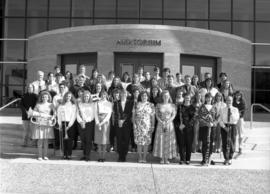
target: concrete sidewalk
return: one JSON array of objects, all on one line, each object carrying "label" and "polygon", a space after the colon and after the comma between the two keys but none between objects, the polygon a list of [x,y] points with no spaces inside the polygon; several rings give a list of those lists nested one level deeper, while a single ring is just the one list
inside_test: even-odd
[{"label": "concrete sidewalk", "polygon": [[57,151],[55,157],[52,149],[50,151],[50,161],[36,161],[36,148],[27,148],[21,147],[21,142],[22,130],[20,117],[11,116],[7,117],[0,116],[0,134],[1,138],[0,145],[1,156],[0,163],[1,193],[161,193],[256,193],[270,193],[270,122],[255,122],[253,130],[248,129],[250,123],[246,123],[247,128],[244,140],[243,154],[239,155],[236,152],[232,166],[223,166],[223,157],[218,154],[213,154],[213,159],[217,162],[215,166],[204,167],[200,166],[201,154],[199,153],[192,154],[192,161],[191,165],[178,165],[178,159],[173,160],[171,164],[167,165],[160,165],[158,159],[153,157],[149,154],[148,159],[149,163],[145,164],[141,164],[137,163],[137,155],[134,153],[128,153],[127,163],[117,163],[117,153],[107,153],[107,160],[104,164],[96,161],[98,157],[96,152],[92,152],[92,161],[88,162],[82,161],[78,161],[83,151],[79,150],[74,150],[72,160],[67,161],[61,159],[59,151]]}]

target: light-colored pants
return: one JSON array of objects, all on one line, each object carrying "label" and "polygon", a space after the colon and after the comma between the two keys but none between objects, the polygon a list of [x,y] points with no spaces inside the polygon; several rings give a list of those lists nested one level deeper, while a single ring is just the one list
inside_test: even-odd
[{"label": "light-colored pants", "polygon": [[23,144],[25,145],[29,145],[27,144],[31,143],[31,137],[32,133],[31,122],[28,120],[23,120]]},{"label": "light-colored pants", "polygon": [[240,148],[242,148],[242,144],[244,129],[244,119],[242,118],[241,117],[238,121],[238,122],[236,126],[237,132],[238,146]]}]

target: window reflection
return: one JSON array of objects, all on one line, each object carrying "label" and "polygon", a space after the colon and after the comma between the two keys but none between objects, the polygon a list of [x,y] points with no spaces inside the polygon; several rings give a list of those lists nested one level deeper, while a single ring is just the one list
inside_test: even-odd
[{"label": "window reflection", "polygon": [[7,38],[25,38],[24,32],[25,30],[25,20],[23,19],[6,18],[5,21],[5,28],[4,37]]},{"label": "window reflection", "polygon": [[116,16],[115,12],[116,8],[116,0],[97,0],[99,1],[95,1],[95,17],[114,17]]},{"label": "window reflection", "polygon": [[230,19],[231,15],[231,0],[210,0],[210,18],[213,19]]},{"label": "window reflection", "polygon": [[253,0],[235,0],[237,1],[233,1],[233,19],[242,20],[253,20]]},{"label": "window reflection", "polygon": [[47,19],[33,18],[28,18],[27,21],[27,37],[28,37],[35,34],[43,32],[47,30]]},{"label": "window reflection", "polygon": [[161,18],[162,16],[162,0],[141,0],[141,17],[144,18]]},{"label": "window reflection", "polygon": [[187,14],[188,18],[197,19],[207,19],[208,17],[208,0],[188,0],[187,3]]},{"label": "window reflection", "polygon": [[152,20],[148,19],[150,20],[146,19],[144,19],[139,22],[142,24],[160,24],[158,25],[162,24],[162,20]]},{"label": "window reflection", "polygon": [[7,0],[6,3],[5,12],[5,16],[24,16],[25,14],[25,0]]},{"label": "window reflection", "polygon": [[256,46],[256,65],[261,66],[269,66],[270,68],[270,46]]},{"label": "window reflection", "polygon": [[27,13],[28,11],[27,15],[30,16],[34,17],[35,16],[47,16],[47,10],[48,0],[28,0],[27,6],[28,4]]},{"label": "window reflection", "polygon": [[164,25],[180,26],[185,26],[185,21],[179,20],[164,20]]},{"label": "window reflection", "polygon": [[99,25],[110,24],[115,24],[116,23],[116,19],[95,19],[94,22],[95,25]]},{"label": "window reflection", "polygon": [[4,41],[4,50],[3,48],[4,54],[4,61],[24,61],[24,47],[25,41]]},{"label": "window reflection", "polygon": [[51,0],[50,3],[50,8],[49,6],[50,12],[49,16],[60,16],[64,17],[65,16],[69,16],[70,12],[70,1],[66,0],[53,0],[53,1]]},{"label": "window reflection", "polygon": [[227,33],[231,33],[231,23],[229,22],[210,22],[210,29],[212,30],[219,31]]},{"label": "window reflection", "polygon": [[119,24],[139,24],[139,19],[118,19],[117,22]]},{"label": "window reflection", "polygon": [[71,26],[81,26],[92,25],[93,21],[92,19],[72,19]]},{"label": "window reflection", "polygon": [[258,23],[257,21],[256,26],[256,42],[261,43],[270,43],[270,22],[268,23]]},{"label": "window reflection", "polygon": [[234,30],[233,34],[240,36],[249,40],[253,42],[254,41],[253,34],[254,34],[253,31],[254,26],[252,22],[234,22],[233,25],[233,32]]},{"label": "window reflection", "polygon": [[258,0],[254,1],[256,2],[256,20],[268,20],[269,22],[270,18],[270,1],[268,0]]},{"label": "window reflection", "polygon": [[175,18],[173,19],[181,18],[185,18],[185,0],[164,0],[164,18]]},{"label": "window reflection", "polygon": [[187,24],[188,28],[189,27],[199,28],[208,29],[208,22],[206,21],[188,21]]},{"label": "window reflection", "polygon": [[72,1],[72,17],[92,17],[93,4],[93,0],[74,0],[76,1]]},{"label": "window reflection", "polygon": [[139,16],[139,1],[137,0],[118,0],[118,17],[121,18],[138,18]]},{"label": "window reflection", "polygon": [[50,30],[62,28],[69,27],[69,19],[62,19],[50,18],[49,21],[49,28]]}]

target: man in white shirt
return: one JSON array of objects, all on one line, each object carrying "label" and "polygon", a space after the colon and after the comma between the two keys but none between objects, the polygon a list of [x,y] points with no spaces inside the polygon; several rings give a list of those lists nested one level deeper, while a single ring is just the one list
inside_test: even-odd
[{"label": "man in white shirt", "polygon": [[232,158],[235,151],[236,133],[236,125],[240,117],[239,112],[237,108],[232,106],[233,101],[233,97],[229,95],[226,99],[226,101],[227,107],[221,109],[220,118],[219,123],[221,127],[222,147],[224,157],[225,161],[224,160],[224,165],[230,165],[232,162]]},{"label": "man in white shirt", "polygon": [[40,71],[38,71],[37,74],[37,80],[31,83],[31,85],[32,85],[34,89],[33,93],[37,94],[38,96],[39,94],[39,92],[45,90],[46,90],[46,82],[44,80],[44,72]]}]

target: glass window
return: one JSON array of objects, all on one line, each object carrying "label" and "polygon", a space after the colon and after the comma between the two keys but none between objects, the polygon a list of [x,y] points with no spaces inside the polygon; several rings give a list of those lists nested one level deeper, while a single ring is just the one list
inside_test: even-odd
[{"label": "glass window", "polygon": [[270,46],[256,46],[256,65],[263,66],[270,66]]},{"label": "glass window", "polygon": [[166,25],[179,26],[185,26],[185,21],[177,20],[164,20],[164,24]]},{"label": "glass window", "polygon": [[227,33],[231,33],[231,23],[229,22],[210,22],[210,29],[212,30],[219,31]]},{"label": "glass window", "polygon": [[75,26],[81,26],[92,25],[93,21],[92,19],[72,19],[72,24],[70,25]]},{"label": "glass window", "polygon": [[188,28],[189,27],[199,28],[208,29],[208,22],[206,21],[188,21],[187,24]]},{"label": "glass window", "polygon": [[162,18],[162,0],[141,0],[141,18]]},{"label": "glass window", "polygon": [[69,27],[69,19],[60,19],[50,18],[49,23],[49,29],[51,30],[61,28]]},{"label": "glass window", "polygon": [[231,17],[231,0],[210,0],[210,18],[213,19],[230,19]]},{"label": "glass window", "polygon": [[153,20],[147,19],[143,19],[139,22],[142,24],[162,24],[162,20]]},{"label": "glass window", "polygon": [[24,47],[25,41],[13,41],[9,40],[11,41],[4,41],[4,61],[24,61]]},{"label": "glass window", "polygon": [[240,36],[249,40],[253,42],[254,41],[253,34],[254,34],[253,31],[254,26],[252,22],[234,22],[233,25],[233,32],[234,30],[233,34]]},{"label": "glass window", "polygon": [[68,0],[52,0],[54,1],[50,1],[50,5],[49,10],[50,8],[50,12],[49,16],[58,17],[68,17],[70,14],[70,1]]},{"label": "glass window", "polygon": [[187,16],[188,18],[199,19],[208,19],[208,0],[188,0],[187,3]]},{"label": "glass window", "polygon": [[[270,107],[270,83],[269,85],[270,79],[270,68],[268,69],[262,68],[264,69],[253,69],[254,81],[254,86],[253,91],[255,96],[254,96],[255,98],[253,103],[260,103],[266,105],[269,109]],[[257,107],[256,109],[258,110]]]},{"label": "glass window", "polygon": [[112,24],[116,24],[116,20],[114,19],[95,19],[94,22],[95,25]]},{"label": "glass window", "polygon": [[25,38],[24,32],[25,30],[25,19],[21,19],[9,18],[7,19],[6,17],[5,22],[5,28],[4,37],[7,38]]},{"label": "glass window", "polygon": [[47,16],[48,0],[28,0],[27,6],[28,5],[27,15],[33,17]]},{"label": "glass window", "polygon": [[47,19],[39,18],[28,18],[27,21],[27,37],[31,36],[32,35],[46,31],[47,27]]},{"label": "glass window", "polygon": [[256,20],[270,20],[270,1],[268,0],[258,0],[254,1],[256,2]]},{"label": "glass window", "polygon": [[8,0],[6,1],[5,14],[7,16],[24,16],[25,14],[25,0]]},{"label": "glass window", "polygon": [[139,24],[139,20],[137,19],[118,19],[117,22],[119,24]]},{"label": "glass window", "polygon": [[115,17],[116,15],[116,0],[97,0],[99,1],[95,1],[95,17]]},{"label": "glass window", "polygon": [[92,17],[93,13],[93,0],[75,0],[75,1],[73,0],[72,3],[72,17]]},{"label": "glass window", "polygon": [[118,17],[121,18],[138,18],[139,16],[139,1],[137,0],[118,0]]},{"label": "glass window", "polygon": [[261,23],[257,22],[256,25],[256,40],[254,40],[258,43],[270,43],[270,22],[268,23]]},{"label": "glass window", "polygon": [[185,18],[185,0],[164,0],[164,18],[172,18],[176,19],[181,18]]},{"label": "glass window", "polygon": [[253,0],[234,0],[233,3],[233,19],[242,20],[253,20]]}]

